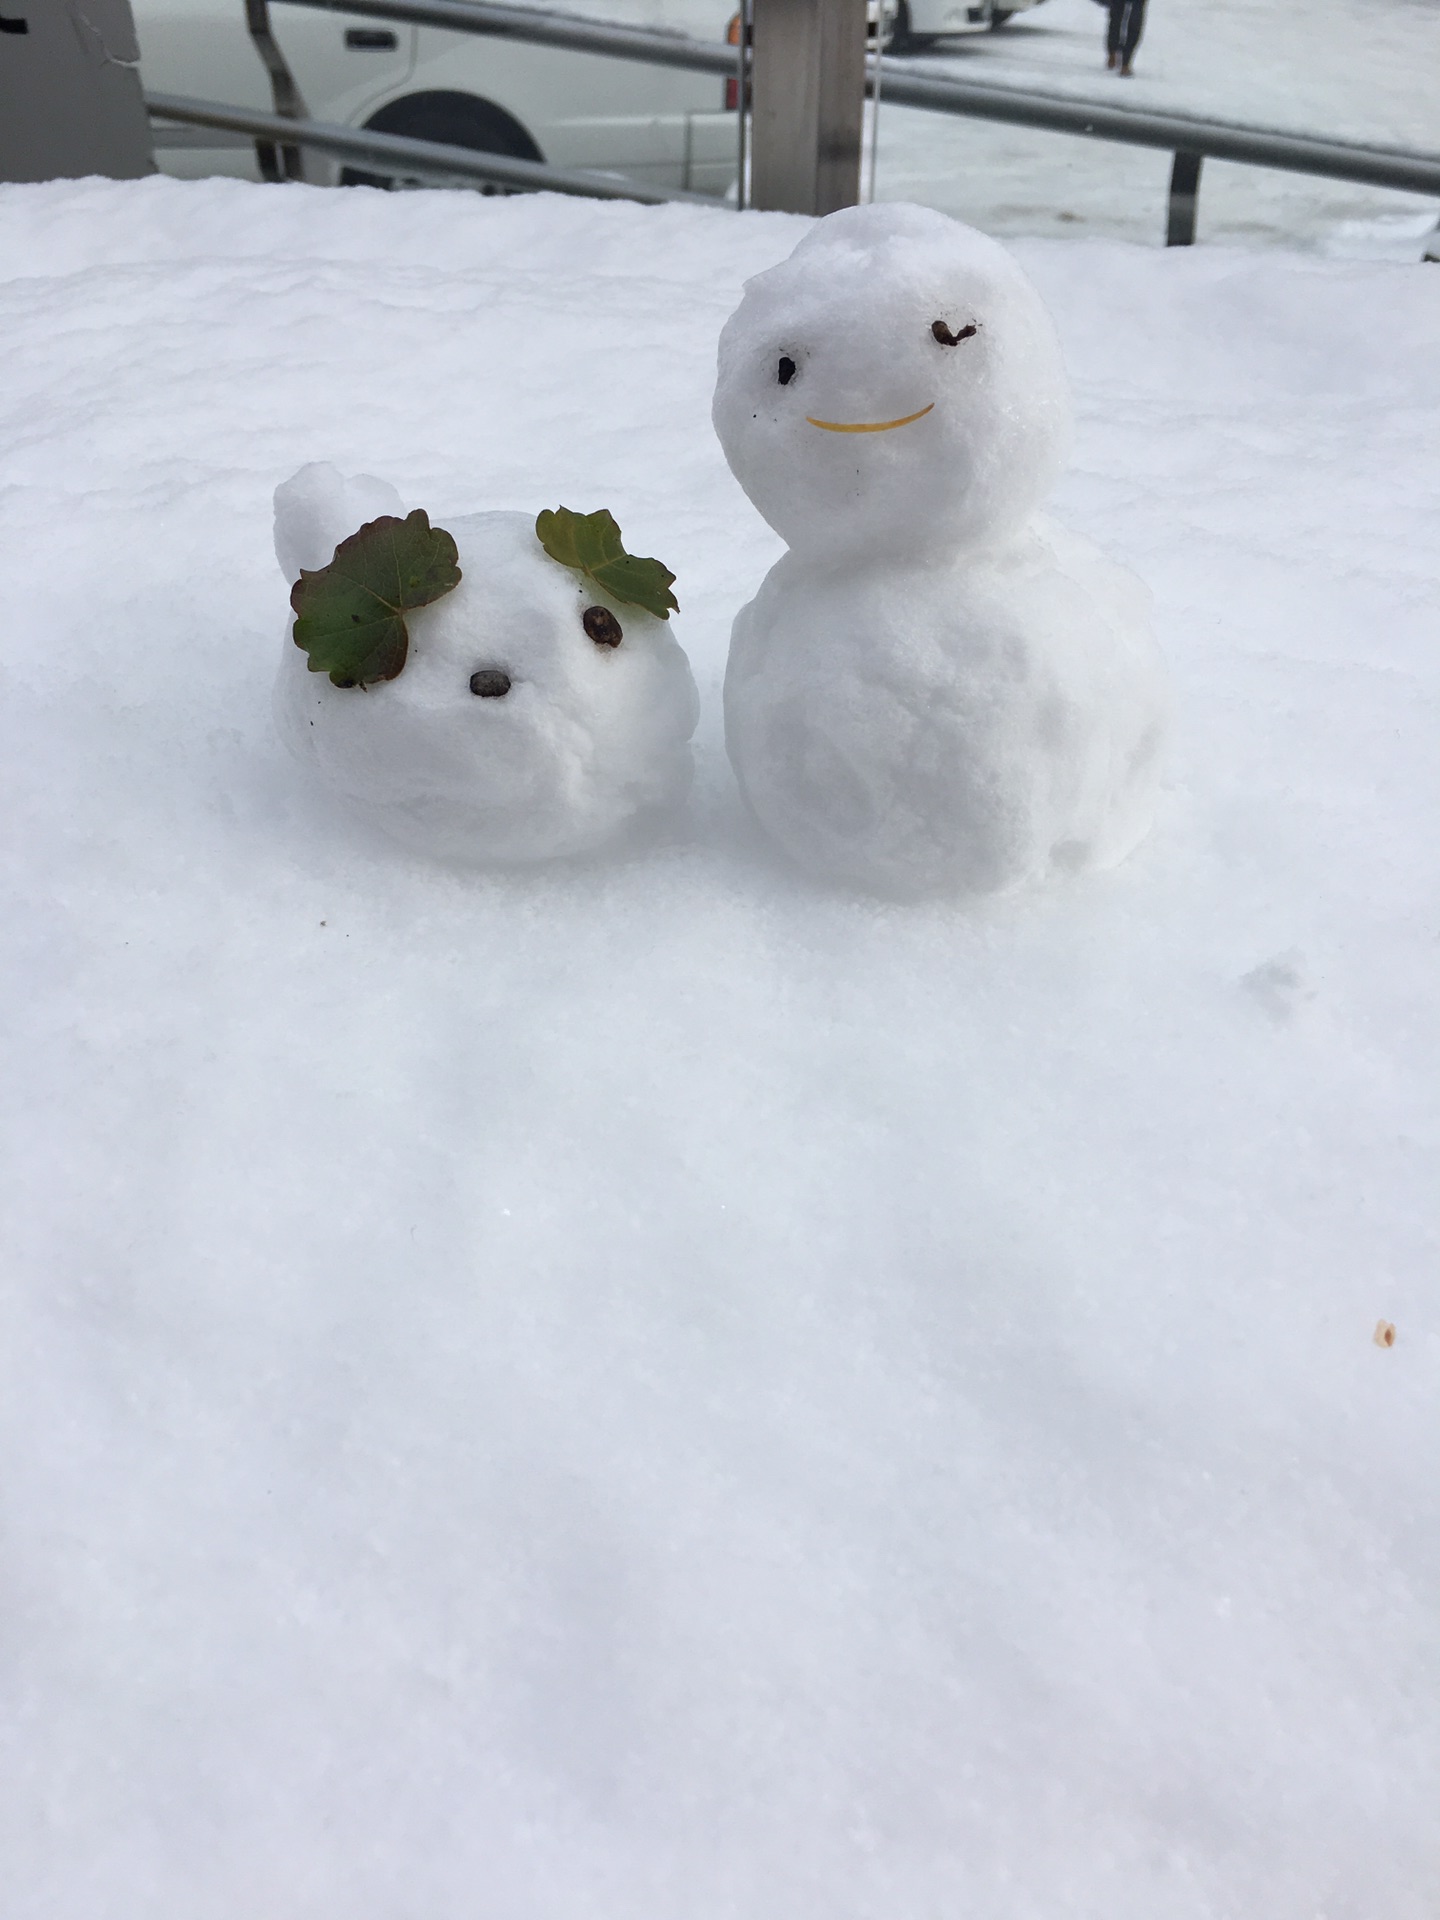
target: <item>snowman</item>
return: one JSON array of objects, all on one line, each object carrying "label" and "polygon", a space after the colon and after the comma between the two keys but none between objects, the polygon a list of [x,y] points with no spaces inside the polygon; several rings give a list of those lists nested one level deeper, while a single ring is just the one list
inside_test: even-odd
[{"label": "snowman", "polygon": [[584,853],[634,837],[679,809],[690,785],[697,696],[688,661],[667,626],[673,576],[657,562],[627,556],[609,514],[491,512],[449,518],[434,528],[423,510],[408,513],[388,483],[317,464],[304,468],[275,493],[275,549],[293,591],[273,706],[282,739],[359,815],[413,848],[443,860],[470,864],[531,862]]},{"label": "snowman", "polygon": [[786,261],[751,280],[721,336],[713,421],[732,471],[788,548],[734,623],[725,687],[726,744],[745,798],[762,827],[803,867],[885,893],[979,895],[1121,861],[1146,833],[1153,814],[1166,706],[1166,681],[1149,628],[1149,594],[1133,576],[1036,510],[1066,459],[1070,428],[1067,389],[1056,332],[1037,293],[1010,255],[986,237],[936,212],[900,204],[847,208],[819,222]]}]

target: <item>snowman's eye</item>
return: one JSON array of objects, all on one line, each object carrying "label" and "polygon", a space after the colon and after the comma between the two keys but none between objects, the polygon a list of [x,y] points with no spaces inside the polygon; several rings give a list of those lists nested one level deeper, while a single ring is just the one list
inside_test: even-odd
[{"label": "snowman's eye", "polygon": [[934,339],[940,344],[947,347],[954,346],[976,334],[979,329],[975,323],[967,324],[957,333],[953,333],[943,320],[937,320],[932,324],[931,332]]},{"label": "snowman's eye", "polygon": [[471,675],[469,686],[472,694],[486,698],[504,697],[511,689],[512,683],[510,677],[502,670],[495,668],[482,668]]},{"label": "snowman's eye", "polygon": [[582,621],[585,632],[597,645],[609,648],[617,647],[623,639],[623,630],[619,621],[612,611],[602,606],[592,605],[583,612]]},{"label": "snowman's eye", "polygon": [[778,361],[777,375],[778,383],[783,386],[788,385],[795,376],[797,371],[796,363],[789,356],[782,356]]}]

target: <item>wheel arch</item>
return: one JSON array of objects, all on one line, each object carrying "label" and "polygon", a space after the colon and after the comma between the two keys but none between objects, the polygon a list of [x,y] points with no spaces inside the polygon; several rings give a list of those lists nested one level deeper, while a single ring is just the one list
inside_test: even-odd
[{"label": "wheel arch", "polygon": [[365,129],[413,138],[433,140],[543,163],[545,156],[531,133],[515,115],[498,103],[477,94],[449,89],[424,89],[404,92],[385,102],[362,122]]}]

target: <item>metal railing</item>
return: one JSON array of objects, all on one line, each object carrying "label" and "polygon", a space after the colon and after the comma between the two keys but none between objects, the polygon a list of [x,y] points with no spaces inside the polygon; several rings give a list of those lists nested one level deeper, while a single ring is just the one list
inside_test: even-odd
[{"label": "metal railing", "polygon": [[[909,61],[887,57],[875,63],[886,104],[1025,126],[1173,153],[1166,237],[1172,245],[1193,241],[1201,162],[1213,158],[1440,197],[1440,154],[1333,140],[1241,123],[1120,106],[1104,101],[1022,90],[983,81],[920,73]],[[538,44],[728,77],[736,72],[736,48],[657,29],[626,26],[480,0],[282,0],[288,4]],[[466,149],[448,148],[429,174],[487,180],[496,184],[547,186],[562,192],[588,192],[587,178],[605,179],[607,196],[654,201],[702,197],[621,183],[616,176],[589,176],[473,152],[466,167],[455,162]],[[431,144],[275,116],[283,128],[268,138],[338,153],[343,138],[349,156],[382,158],[381,140],[395,159],[399,148],[422,149]],[[162,117],[245,131],[260,117],[206,103],[150,95],[151,111]],[[420,161],[410,151],[404,171],[422,173]],[[865,84],[873,93],[877,76],[872,71]]]},{"label": "metal railing", "polygon": [[145,102],[152,118],[241,133],[254,140],[258,148],[307,147],[345,159],[369,162],[373,170],[390,177],[430,179],[524,191],[550,191],[570,195],[627,200],[649,205],[676,202],[715,206],[714,199],[690,192],[648,186],[621,175],[594,170],[565,170],[545,164],[448,144],[274,114],[148,91]]},{"label": "metal railing", "polygon": [[906,63],[884,60],[884,94],[891,103],[1173,152],[1167,243],[1184,245],[1193,239],[1201,162],[1210,158],[1440,196],[1440,155],[1337,140],[1178,113],[1164,113],[953,78],[918,74]]}]

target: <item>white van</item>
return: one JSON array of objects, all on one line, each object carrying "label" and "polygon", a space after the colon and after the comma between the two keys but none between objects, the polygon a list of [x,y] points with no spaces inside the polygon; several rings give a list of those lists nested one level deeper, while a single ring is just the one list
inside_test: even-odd
[{"label": "white van", "polygon": [[[609,169],[648,184],[721,195],[733,184],[737,164],[737,117],[726,110],[725,78],[530,43],[285,5],[279,0],[270,9],[271,24],[312,118],[577,168]],[[245,23],[244,0],[133,0],[145,89],[272,112],[269,80]],[[156,158],[164,171],[183,177],[222,173],[258,179],[254,145],[242,136],[156,122]],[[305,177],[319,184],[372,180],[374,176],[308,149]],[[729,7],[717,7],[715,38],[723,41]]]}]

